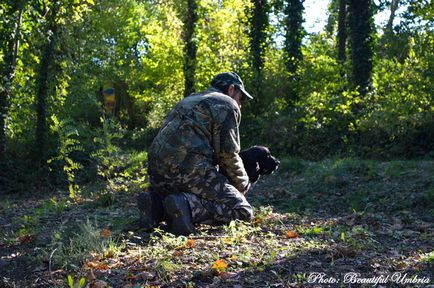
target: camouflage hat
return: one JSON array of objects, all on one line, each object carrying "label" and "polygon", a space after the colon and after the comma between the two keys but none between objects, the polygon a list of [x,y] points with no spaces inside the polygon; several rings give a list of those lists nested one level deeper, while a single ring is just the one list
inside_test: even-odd
[{"label": "camouflage hat", "polygon": [[212,79],[211,86],[216,87],[228,85],[232,84],[239,88],[246,97],[248,99],[246,100],[253,99],[253,98],[245,89],[243,82],[238,74],[234,72],[226,72],[218,74],[213,80]]}]

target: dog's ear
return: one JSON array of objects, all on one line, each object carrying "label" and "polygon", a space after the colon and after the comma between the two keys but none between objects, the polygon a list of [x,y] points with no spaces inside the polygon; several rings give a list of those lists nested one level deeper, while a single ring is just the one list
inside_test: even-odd
[{"label": "dog's ear", "polygon": [[240,152],[239,154],[243,162],[244,166],[245,169],[249,177],[249,181],[252,183],[256,182],[259,178],[259,174],[258,172],[260,169],[259,163],[257,161],[256,152],[251,147]]},{"label": "dog's ear", "polygon": [[259,180],[259,175],[260,177],[259,171],[261,168],[258,162],[258,152],[256,146],[255,146],[244,150],[240,152],[240,156],[243,161],[244,167],[246,170],[250,183],[254,183]]},{"label": "dog's ear", "polygon": [[254,173],[252,173],[251,178],[249,174],[249,177],[250,181],[252,184],[258,181],[260,177],[260,172],[259,174],[260,167],[258,162],[255,162],[256,166],[255,164],[255,169]]}]

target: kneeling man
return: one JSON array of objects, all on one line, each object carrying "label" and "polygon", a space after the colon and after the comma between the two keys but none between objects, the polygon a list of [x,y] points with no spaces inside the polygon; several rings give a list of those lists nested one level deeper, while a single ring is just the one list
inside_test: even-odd
[{"label": "kneeling man", "polygon": [[194,224],[224,224],[236,219],[250,221],[253,216],[252,208],[244,196],[250,186],[249,179],[239,155],[240,147],[239,127],[241,118],[240,108],[243,101],[252,98],[246,90],[240,77],[235,72],[225,72],[217,75],[211,83],[211,88],[203,92],[191,95],[183,99],[171,110],[158,134],[150,147],[148,157],[148,170],[151,185],[149,191],[138,195],[141,227],[152,230],[164,218],[168,223],[170,231],[179,235],[187,235],[195,231]]}]

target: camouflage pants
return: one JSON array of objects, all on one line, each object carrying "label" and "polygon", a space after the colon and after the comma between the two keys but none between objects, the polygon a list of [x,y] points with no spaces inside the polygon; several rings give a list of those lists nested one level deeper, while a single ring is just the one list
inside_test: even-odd
[{"label": "camouflage pants", "polygon": [[208,169],[186,175],[179,174],[177,175],[162,175],[150,169],[150,180],[152,189],[163,196],[173,193],[183,193],[188,200],[192,214],[193,223],[218,224],[227,223],[233,220],[238,219],[246,221],[250,221],[253,217],[252,207],[247,201],[244,195],[239,192],[235,187],[231,185],[226,177],[221,174],[215,169]]}]

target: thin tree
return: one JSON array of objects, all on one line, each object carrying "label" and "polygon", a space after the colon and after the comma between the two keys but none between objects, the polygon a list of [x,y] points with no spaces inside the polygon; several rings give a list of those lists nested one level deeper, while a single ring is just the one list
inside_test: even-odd
[{"label": "thin tree", "polygon": [[372,25],[373,21],[372,12],[372,0],[349,0],[348,4],[349,10],[349,22],[351,41],[352,78],[352,83],[358,90],[362,97],[368,93],[371,82],[371,77],[373,65],[372,59],[373,57],[373,39],[372,35],[373,31]]},{"label": "thin tree", "polygon": [[40,159],[43,159],[46,146],[47,126],[47,101],[49,93],[50,71],[51,66],[54,59],[56,38],[57,36],[57,15],[60,3],[54,2],[52,9],[47,12],[47,33],[48,39],[42,49],[42,56],[38,71],[37,84],[36,105],[37,119],[36,123],[35,156]]},{"label": "thin tree", "polygon": [[389,58],[396,59],[401,62],[405,60],[408,54],[410,48],[408,44],[409,42],[409,38],[412,32],[409,33],[404,27],[407,25],[402,26],[403,21],[399,24],[399,28],[394,32],[394,24],[396,17],[397,12],[400,7],[409,5],[410,2],[403,0],[389,0],[384,2],[384,7],[390,11],[389,17],[387,22],[383,29],[383,34],[379,39],[378,45],[378,49],[377,53],[383,58]]},{"label": "thin tree", "polygon": [[390,3],[390,14],[385,29],[385,33],[393,33],[393,24],[394,20],[396,17],[396,12],[398,9],[401,1],[399,0],[392,0]]},{"label": "thin tree", "polygon": [[184,96],[188,96],[195,91],[195,80],[196,62],[197,46],[195,42],[194,37],[195,28],[197,20],[197,5],[196,0],[187,0],[187,9],[184,20],[184,51],[184,84],[185,82]]},{"label": "thin tree", "polygon": [[290,104],[294,103],[298,97],[293,84],[297,81],[296,73],[300,62],[302,61],[303,57],[301,49],[302,45],[302,40],[305,33],[302,26],[303,22],[303,14],[304,8],[303,4],[304,0],[286,0],[284,11],[285,16],[284,20],[285,36],[284,47],[286,68],[290,75],[290,81],[288,99]]},{"label": "thin tree", "polygon": [[[250,19],[250,54],[253,71],[253,77],[255,101],[261,101],[263,92],[263,73],[265,53],[267,36],[267,29],[269,25],[269,12],[270,6],[267,2],[267,0],[252,0],[253,6],[252,13]],[[255,110],[259,109],[257,106]]]},{"label": "thin tree", "polygon": [[15,75],[16,68],[20,43],[20,33],[23,14],[25,8],[26,0],[16,1],[9,5],[10,10],[4,14],[12,18],[8,21],[9,25],[4,25],[1,30],[0,40],[1,50],[4,52],[3,61],[0,65],[0,76],[1,74],[0,83],[0,161],[3,160],[6,148],[6,119],[8,112],[9,103],[11,95],[11,88]]},{"label": "thin tree", "polygon": [[336,23],[338,22],[339,12],[339,1],[341,0],[331,0],[328,6],[328,17],[327,22],[325,28],[325,30],[329,36],[333,35],[335,31]]},{"label": "thin tree", "polygon": [[347,26],[347,10],[346,8],[347,4],[347,0],[339,0],[338,26],[337,40],[338,52],[338,60],[341,62],[345,62],[346,58]]}]

